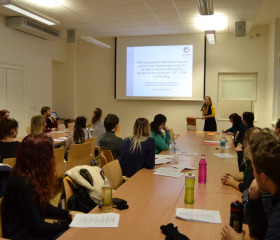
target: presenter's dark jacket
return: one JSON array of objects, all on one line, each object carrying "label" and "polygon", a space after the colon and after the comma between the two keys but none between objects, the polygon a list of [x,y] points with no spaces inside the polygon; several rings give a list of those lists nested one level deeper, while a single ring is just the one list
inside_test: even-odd
[{"label": "presenter's dark jacket", "polygon": [[100,138],[100,147],[104,149],[111,150],[112,153],[114,158],[120,160],[122,150],[123,140],[123,139],[116,136],[115,137],[115,133],[111,131],[106,131]]},{"label": "presenter's dark jacket", "polygon": [[[217,131],[217,127],[215,117],[213,117],[211,118],[206,118],[205,120],[204,131]],[[206,115],[203,116],[213,115],[215,116],[215,109],[213,105],[211,104],[208,106],[203,106],[206,107]]]},{"label": "presenter's dark jacket", "polygon": [[59,233],[68,229],[68,224],[50,223],[44,221],[45,218],[58,219],[67,219],[70,213],[66,210],[55,207],[49,204],[48,203],[44,211],[42,209],[34,195],[33,186],[25,177],[19,176],[12,176],[8,182],[4,197],[2,204],[2,224],[4,237],[15,240],[19,239],[22,240],[52,239],[59,234]]}]

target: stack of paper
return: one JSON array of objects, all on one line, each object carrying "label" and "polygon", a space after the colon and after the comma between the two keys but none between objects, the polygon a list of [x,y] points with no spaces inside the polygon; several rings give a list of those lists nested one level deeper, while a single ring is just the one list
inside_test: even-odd
[{"label": "stack of paper", "polygon": [[196,156],[199,154],[197,153],[190,153],[181,151],[177,151],[179,152],[176,152],[176,154],[188,156]]},{"label": "stack of paper", "polygon": [[236,157],[227,153],[215,153],[215,155],[221,158],[234,158]]},{"label": "stack of paper", "polygon": [[193,170],[198,169],[187,164],[181,163],[183,164],[171,165],[171,166],[175,168],[182,170],[181,171],[185,169],[189,169]]},{"label": "stack of paper", "polygon": [[105,213],[103,214],[76,214],[73,220],[70,225],[70,227],[87,228],[114,228],[118,227],[119,221],[119,214],[115,213]]},{"label": "stack of paper", "polygon": [[160,155],[156,154],[155,157],[155,164],[164,164],[170,162],[171,162],[172,159],[174,159],[174,155]]},{"label": "stack of paper", "polygon": [[221,224],[222,223],[221,220],[220,213],[219,211],[205,210],[195,209],[177,208],[176,213],[176,217],[184,220],[191,221],[204,222],[213,223],[217,223]]},{"label": "stack of paper", "polygon": [[183,173],[181,173],[181,169],[169,168],[159,167],[161,168],[155,169],[153,174],[158,175],[166,176],[171,177],[175,177],[177,178],[183,175]]}]

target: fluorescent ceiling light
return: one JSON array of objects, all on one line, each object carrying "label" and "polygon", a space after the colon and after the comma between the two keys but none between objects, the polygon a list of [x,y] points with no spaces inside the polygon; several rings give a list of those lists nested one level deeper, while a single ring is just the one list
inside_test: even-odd
[{"label": "fluorescent ceiling light", "polygon": [[197,0],[198,4],[198,8],[199,8],[200,15],[213,15],[214,13],[213,9],[213,5],[212,0]]},{"label": "fluorescent ceiling light", "polygon": [[205,34],[207,41],[208,44],[212,45],[216,44],[215,31],[213,30],[209,31],[205,31]]},{"label": "fluorescent ceiling light", "polygon": [[0,4],[4,6],[5,7],[24,15],[31,18],[48,25],[56,25],[60,23],[60,22],[41,13],[37,11],[18,3],[18,2],[11,0],[0,0]]},{"label": "fluorescent ceiling light", "polygon": [[96,39],[89,36],[81,36],[81,40],[82,39],[88,42],[96,45],[103,48],[110,48],[110,45],[108,45],[100,41],[96,40]]}]

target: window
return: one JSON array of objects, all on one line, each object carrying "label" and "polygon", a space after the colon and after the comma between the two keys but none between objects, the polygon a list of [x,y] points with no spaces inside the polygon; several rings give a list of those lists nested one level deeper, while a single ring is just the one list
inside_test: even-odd
[{"label": "window", "polygon": [[228,120],[228,116],[232,113],[237,113],[240,115],[246,111],[254,112],[254,103],[256,100],[257,94],[257,73],[219,73],[218,96],[218,120]]}]

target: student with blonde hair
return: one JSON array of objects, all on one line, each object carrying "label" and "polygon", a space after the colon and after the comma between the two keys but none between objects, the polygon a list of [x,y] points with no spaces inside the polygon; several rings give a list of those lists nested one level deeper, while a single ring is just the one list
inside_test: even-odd
[{"label": "student with blonde hair", "polygon": [[130,177],[143,168],[152,169],[155,165],[155,140],[151,137],[150,132],[150,126],[148,120],[145,118],[138,118],[135,122],[133,130],[133,136],[129,137],[124,140],[121,158],[120,163],[122,170],[124,176]]},{"label": "student with blonde hair", "polygon": [[89,124],[87,129],[90,131],[92,137],[96,137],[97,135],[96,145],[99,146],[99,142],[100,136],[106,132],[104,125],[105,124],[101,121],[102,115],[102,109],[98,108],[95,108],[94,110],[92,119],[90,124]]},{"label": "student with blonde hair", "polygon": [[43,115],[36,115],[31,118],[31,122],[30,133],[33,134],[41,134],[45,131],[46,127],[46,123],[45,118]]},{"label": "student with blonde hair", "polygon": [[212,103],[211,97],[209,96],[205,96],[205,101],[201,109],[202,113],[202,119],[206,120],[205,121],[204,127],[204,131],[217,131],[217,126],[215,118],[215,109]]}]

